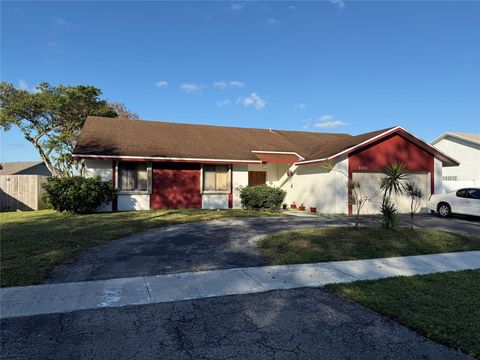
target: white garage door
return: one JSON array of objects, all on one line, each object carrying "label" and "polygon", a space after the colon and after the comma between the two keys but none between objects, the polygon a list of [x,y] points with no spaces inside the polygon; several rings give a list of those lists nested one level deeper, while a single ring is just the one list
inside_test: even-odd
[{"label": "white garage door", "polygon": [[[381,179],[384,177],[384,173],[360,172],[353,172],[352,179],[360,183],[360,194],[369,197],[376,193],[379,193],[373,200],[366,203],[362,209],[361,214],[374,214],[380,212],[380,206],[382,199],[382,195],[379,191]],[[409,181],[413,181],[423,190],[424,196],[419,207],[419,211],[425,211],[428,199],[430,196],[430,173],[409,173],[405,182]],[[401,213],[410,213],[410,201],[407,197],[402,195],[396,196],[392,193],[392,199]],[[354,207],[353,211],[356,211]]]}]

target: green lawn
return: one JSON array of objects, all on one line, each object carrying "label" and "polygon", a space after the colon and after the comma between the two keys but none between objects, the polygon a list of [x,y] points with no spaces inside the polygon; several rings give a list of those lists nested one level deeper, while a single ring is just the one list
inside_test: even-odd
[{"label": "green lawn", "polygon": [[480,359],[480,270],[467,270],[469,271],[450,272],[419,276],[401,277],[369,281],[363,281],[347,284],[330,285],[326,288],[346,298],[366,306],[420,333],[425,336]]},{"label": "green lawn", "polygon": [[188,209],[180,210],[138,211],[129,212],[101,213],[86,215],[75,215],[59,213],[50,210],[22,212],[1,213],[0,257],[1,287],[41,283],[44,278],[53,268],[85,250],[96,245],[130,234],[152,228],[176,224],[224,218],[229,217],[280,216],[280,213],[239,210],[209,210]]},{"label": "green lawn", "polygon": [[400,228],[396,230],[387,230],[379,228],[360,228],[356,230],[352,227],[332,227],[328,228],[314,228],[295,231],[284,231],[269,236],[261,240],[258,245],[261,254],[271,260],[273,264],[288,264],[321,262],[414,255],[449,252],[480,250],[480,236],[470,235],[463,235],[428,229],[419,229],[411,230],[407,228]]}]

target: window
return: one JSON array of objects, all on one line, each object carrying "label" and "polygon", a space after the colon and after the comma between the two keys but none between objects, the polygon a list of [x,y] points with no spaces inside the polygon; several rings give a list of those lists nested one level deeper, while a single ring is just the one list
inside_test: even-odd
[{"label": "window", "polygon": [[118,162],[118,187],[120,191],[133,192],[144,192],[148,191],[148,167],[147,163],[131,162]]},{"label": "window", "polygon": [[446,181],[457,181],[457,176],[443,176],[443,180]]},{"label": "window", "polygon": [[467,197],[473,199],[480,199],[480,190],[478,189],[468,189],[466,192]]},{"label": "window", "polygon": [[203,191],[218,191],[225,192],[229,190],[229,170],[227,165],[203,165]]},{"label": "window", "polygon": [[460,189],[462,190],[458,190],[456,193],[457,198],[458,197],[465,198],[467,197],[467,193],[466,189]]}]

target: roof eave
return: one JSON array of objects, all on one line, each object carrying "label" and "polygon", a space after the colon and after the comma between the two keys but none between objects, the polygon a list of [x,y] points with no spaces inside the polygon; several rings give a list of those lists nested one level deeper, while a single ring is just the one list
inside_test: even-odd
[{"label": "roof eave", "polygon": [[458,166],[460,163],[455,159],[447,155],[441,151],[437,149],[425,141],[419,138],[406,130],[400,126],[395,127],[375,136],[364,141],[359,144],[353,146],[342,151],[325,158],[308,160],[298,162],[294,165],[303,165],[319,163],[332,160],[348,154],[369,144],[374,141],[395,133],[402,133],[408,137],[411,137],[411,141],[412,140],[426,151],[431,153],[435,157],[442,161],[443,166]]}]

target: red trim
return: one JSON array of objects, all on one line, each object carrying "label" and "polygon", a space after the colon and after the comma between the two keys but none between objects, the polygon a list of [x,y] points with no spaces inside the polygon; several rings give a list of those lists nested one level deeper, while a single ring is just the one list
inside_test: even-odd
[{"label": "red trim", "polygon": [[[112,180],[114,188],[116,189],[116,161],[112,161]],[[118,199],[116,194],[112,200],[112,211],[117,211],[118,209]]]},{"label": "red trim", "polygon": [[307,165],[321,163],[327,160],[334,160],[345,155],[360,151],[364,148],[387,137],[392,135],[397,134],[403,137],[412,143],[416,145],[429,154],[438,158],[447,160],[453,164],[453,166],[458,166],[459,164],[456,160],[442,153],[429,144],[418,138],[414,135],[401,128],[394,128],[380,135],[368,140],[361,144],[356,145],[349,149],[344,150],[327,158],[321,159],[314,161],[309,162],[308,160],[297,162],[296,165]]},{"label": "red trim", "polygon": [[[400,134],[393,133],[386,137],[380,138],[366,146],[351,152],[348,157],[348,178],[352,181],[353,172],[380,172],[391,162],[403,163],[407,172],[421,172],[430,173],[431,177],[431,193],[434,194],[434,167],[435,157],[430,153],[411,140],[406,138]],[[353,206],[349,205],[348,210],[351,216]]]},{"label": "red trim", "polygon": [[[353,205],[351,204],[349,200],[352,195],[352,188],[351,190],[349,186],[348,188],[348,196],[347,200],[348,206],[348,214],[350,217],[353,213]],[[350,182],[353,178],[353,173],[352,168],[350,165],[350,158],[349,156],[348,163],[348,179]]]}]

